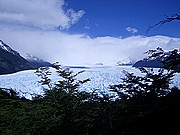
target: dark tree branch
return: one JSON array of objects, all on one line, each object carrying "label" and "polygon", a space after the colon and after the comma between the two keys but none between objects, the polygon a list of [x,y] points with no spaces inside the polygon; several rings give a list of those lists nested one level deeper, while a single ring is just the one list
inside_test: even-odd
[{"label": "dark tree branch", "polygon": [[175,14],[173,15],[169,16],[171,17],[166,16],[166,19],[159,22],[154,25],[149,27],[146,32],[147,33],[152,29],[157,26],[161,27],[163,25],[166,23],[168,23],[176,20],[180,20],[180,14]]}]

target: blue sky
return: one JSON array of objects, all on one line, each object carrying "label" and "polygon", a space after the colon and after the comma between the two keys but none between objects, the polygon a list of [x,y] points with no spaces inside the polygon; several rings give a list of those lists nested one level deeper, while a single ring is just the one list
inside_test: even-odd
[{"label": "blue sky", "polygon": [[139,31],[136,33],[133,35],[144,35],[148,36],[157,35],[164,35],[176,37],[179,37],[180,32],[177,28],[180,22],[174,22],[166,25],[161,28],[157,29],[156,28],[152,30],[147,34],[146,31],[148,27],[164,19],[166,15],[169,16],[176,13],[180,13],[180,0],[66,0],[67,6],[77,10],[84,10],[85,12],[84,16],[81,18],[77,24],[72,26],[69,32],[78,33],[86,33],[92,37],[101,36],[113,36],[117,37],[120,36],[125,37],[130,36],[133,34],[125,30],[128,26],[136,29]]},{"label": "blue sky", "polygon": [[150,49],[154,49],[158,47],[161,47],[166,50],[170,50],[175,48],[179,49],[180,43],[180,29],[179,31],[180,21],[175,21],[164,25],[157,29],[157,27],[153,29],[147,34],[146,31],[148,27],[155,24],[164,19],[166,15],[169,16],[176,13],[180,13],[180,0],[0,0],[0,39],[9,45],[23,56],[26,57],[26,53],[31,53],[31,54],[51,62],[55,62],[57,61],[65,65],[83,65],[101,63],[105,65],[116,65],[118,61],[126,60],[130,59],[136,61],[145,57],[144,52]]}]

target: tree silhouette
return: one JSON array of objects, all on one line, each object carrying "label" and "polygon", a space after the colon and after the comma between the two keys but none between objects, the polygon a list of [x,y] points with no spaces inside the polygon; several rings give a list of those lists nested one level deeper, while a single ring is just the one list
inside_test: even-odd
[{"label": "tree silhouette", "polygon": [[178,14],[174,14],[170,16],[166,16],[166,18],[165,19],[160,21],[154,25],[150,26],[149,27],[146,32],[148,33],[150,30],[157,26],[161,27],[163,25],[170,22],[175,21],[179,21],[180,19],[180,15]]},{"label": "tree silhouette", "polygon": [[161,48],[159,47],[153,50],[149,50],[145,53],[148,54],[148,58],[151,59],[155,59],[160,58],[161,62],[164,64],[163,68],[174,73],[179,73],[180,71],[180,53],[178,49],[168,50],[170,51],[165,51]]}]

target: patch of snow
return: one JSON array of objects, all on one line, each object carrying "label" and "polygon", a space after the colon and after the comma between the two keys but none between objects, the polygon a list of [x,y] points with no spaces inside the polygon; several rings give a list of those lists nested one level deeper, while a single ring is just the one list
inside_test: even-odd
[{"label": "patch of snow", "polygon": [[117,62],[117,65],[121,66],[122,65],[131,65],[135,64],[136,60],[134,60],[131,58],[127,58],[122,60],[121,60]]},{"label": "patch of snow", "polygon": [[14,55],[19,56],[19,53],[15,51],[12,49],[1,40],[0,41],[0,48],[1,48],[6,51],[13,54]]},{"label": "patch of snow", "polygon": [[33,54],[28,53],[26,54],[26,58],[28,61],[32,61],[43,62],[43,60],[37,57],[32,55]]},{"label": "patch of snow", "polygon": [[3,44],[1,40],[0,42],[0,46],[3,50],[8,51],[10,50],[4,45]]}]

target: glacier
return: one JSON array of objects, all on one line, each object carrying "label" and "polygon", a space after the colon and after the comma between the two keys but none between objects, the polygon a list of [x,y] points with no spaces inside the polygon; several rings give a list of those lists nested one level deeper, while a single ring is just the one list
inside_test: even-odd
[{"label": "glacier", "polygon": [[[88,77],[91,81],[81,85],[79,89],[80,90],[88,91],[90,92],[96,89],[99,90],[100,93],[107,92],[110,85],[118,84],[122,82],[121,78],[125,77],[123,72],[124,70],[128,72],[133,73],[136,75],[142,75],[139,70],[131,66],[94,66],[96,67],[84,68],[73,68],[69,69],[76,73],[80,71],[85,71],[77,76],[77,80],[81,80],[88,79]],[[35,70],[24,70],[26,71],[21,71],[16,73],[4,75],[0,75],[0,88],[11,88],[15,90],[21,96],[23,96],[29,99],[30,99],[35,95],[42,95],[44,86],[43,86],[38,82],[41,78],[35,74]],[[172,81],[172,86],[176,86],[180,88],[180,82],[179,77],[180,79],[180,74],[176,74],[173,80]],[[57,81],[59,79],[56,73],[51,69],[52,74],[50,77],[53,83]]]}]

